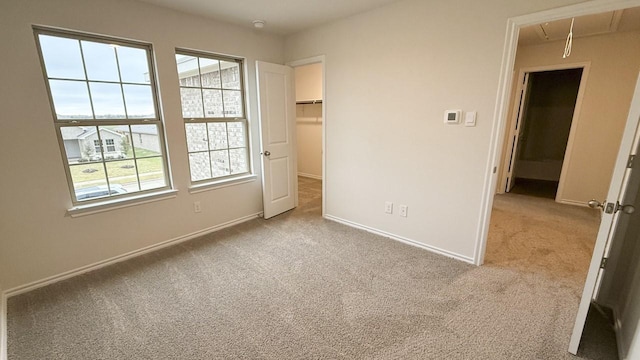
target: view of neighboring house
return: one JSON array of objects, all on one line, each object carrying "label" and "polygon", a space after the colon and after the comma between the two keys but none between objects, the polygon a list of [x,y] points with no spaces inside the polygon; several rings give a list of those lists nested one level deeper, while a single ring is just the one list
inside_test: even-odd
[{"label": "view of neighboring house", "polygon": [[125,125],[114,128],[99,127],[99,137],[97,127],[82,127],[74,126],[61,128],[66,154],[69,162],[79,162],[98,159],[104,156],[105,159],[112,159],[125,158],[127,150],[125,150],[127,138],[129,138],[129,144],[135,147],[155,152],[160,152],[160,144],[157,129],[154,125],[134,125],[130,126]]},{"label": "view of neighboring house", "polygon": [[107,128],[100,128],[98,137],[98,127],[87,128],[83,127],[62,127],[61,131],[64,143],[65,150],[69,161],[78,161],[94,159],[101,156],[114,158],[123,157],[122,150],[122,142],[125,135]]}]

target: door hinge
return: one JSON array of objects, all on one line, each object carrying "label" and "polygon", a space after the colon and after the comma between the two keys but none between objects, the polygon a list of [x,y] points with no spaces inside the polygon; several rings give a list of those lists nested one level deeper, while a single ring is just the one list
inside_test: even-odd
[{"label": "door hinge", "polygon": [[601,261],[600,268],[601,269],[605,269],[607,264],[608,258],[604,258],[604,256]]},{"label": "door hinge", "polygon": [[627,168],[632,168],[633,166],[634,158],[635,160],[635,155],[629,155],[628,161],[627,164]]}]

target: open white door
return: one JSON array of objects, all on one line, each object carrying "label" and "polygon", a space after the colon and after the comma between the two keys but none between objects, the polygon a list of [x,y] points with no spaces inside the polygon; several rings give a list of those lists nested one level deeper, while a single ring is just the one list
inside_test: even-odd
[{"label": "open white door", "polygon": [[297,168],[295,136],[295,100],[294,73],[291,67],[257,61],[257,73],[261,143],[261,153],[264,217],[267,219],[292,209],[297,205]]},{"label": "open white door", "polygon": [[640,180],[640,167],[637,160],[634,166],[633,160],[637,153],[640,136],[640,78],[639,76],[616,162],[607,197],[609,200],[601,204],[591,201],[589,206],[599,206],[603,208],[603,214],[582,296],[569,346],[569,353],[576,354],[580,343],[590,303],[597,295],[605,264],[612,243],[625,235],[628,214],[634,210],[633,205],[637,197]]},{"label": "open white door", "polygon": [[520,94],[520,100],[517,105],[515,117],[516,121],[511,130],[509,138],[510,145],[510,157],[508,158],[507,171],[507,175],[505,192],[510,192],[514,185],[514,177],[515,163],[518,157],[519,146],[518,146],[521,139],[521,130],[523,126],[524,118],[528,104],[529,94],[529,72],[524,73],[524,78],[519,89],[518,90]]}]

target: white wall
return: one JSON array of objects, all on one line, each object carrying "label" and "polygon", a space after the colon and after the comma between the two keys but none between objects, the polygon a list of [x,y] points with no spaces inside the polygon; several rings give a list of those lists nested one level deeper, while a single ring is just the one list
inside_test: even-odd
[{"label": "white wall", "polygon": [[[470,0],[438,1],[407,0],[398,2],[355,16],[291,36],[286,39],[286,61],[292,61],[322,54],[326,56],[326,154],[327,177],[326,210],[328,215],[444,250],[466,260],[473,259],[478,232],[485,175],[489,153],[489,144],[508,18],[577,2],[572,0],[518,1],[474,1]],[[443,125],[443,111],[456,108],[478,112],[478,127]],[[408,218],[383,213],[385,200],[409,206]]]},{"label": "white wall", "polygon": [[[322,178],[322,123],[323,119],[322,110],[322,103],[316,104],[297,104],[296,109],[297,155],[298,174],[304,176],[320,179]],[[322,100],[322,63],[316,63],[314,64],[295,67],[296,101]]]},{"label": "white wall", "polygon": [[[102,260],[260,212],[262,208],[260,180],[244,184],[191,195],[188,190],[189,173],[174,53],[175,47],[195,49],[239,56],[247,58],[249,100],[248,105],[253,160],[259,159],[257,111],[255,76],[255,60],[282,63],[284,41],[278,37],[164,9],[140,2],[117,0],[104,1],[88,0],[4,0],[0,13],[0,47],[2,51],[0,102],[2,117],[0,124],[0,168],[2,172],[2,185],[0,189],[0,287],[6,290]],[[154,47],[160,89],[161,105],[166,128],[171,171],[175,186],[179,191],[177,198],[76,218],[67,217],[66,210],[72,206],[31,24],[51,26],[150,42]],[[203,212],[196,214],[193,210],[193,201],[201,201]],[[259,175],[260,167],[256,162],[255,170]]]},{"label": "white wall", "polygon": [[[591,199],[604,199],[606,196],[635,85],[636,78],[640,69],[640,32],[628,32],[574,39],[571,56],[567,59],[561,59],[565,41],[557,41],[541,45],[518,47],[515,65],[515,82],[521,69],[545,66],[551,66],[589,62],[590,66],[583,100],[579,115],[576,119],[578,126],[575,130],[575,138],[567,169],[566,178],[561,201],[572,203],[585,203]],[[509,110],[509,122],[513,121],[512,113],[516,87],[514,85]],[[504,156],[500,178],[504,178]],[[505,141],[504,150],[509,145]],[[503,155],[509,153],[503,150]]]}]

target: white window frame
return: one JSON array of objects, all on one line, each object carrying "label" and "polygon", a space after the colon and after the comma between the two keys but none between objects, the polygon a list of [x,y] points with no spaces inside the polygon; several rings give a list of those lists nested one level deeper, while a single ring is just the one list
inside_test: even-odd
[{"label": "white window frame", "polygon": [[[158,85],[156,78],[152,44],[106,36],[66,30],[54,29],[33,25],[34,35],[52,112],[52,117],[55,126],[72,202],[74,207],[68,211],[103,205],[116,208],[121,203],[130,206],[134,201],[146,202],[145,198],[165,195],[173,191],[166,147],[166,141],[164,133],[164,126],[159,106]],[[94,113],[92,118],[82,119],[58,119],[49,83],[50,79],[61,80],[77,80],[72,79],[57,78],[48,76],[39,38],[39,35],[45,35],[78,40],[83,40],[108,44],[115,46],[120,45],[145,50],[147,54],[149,83],[154,104],[155,118],[121,118],[112,120],[108,119],[96,119]],[[100,133],[100,128],[104,126],[127,126],[129,130],[129,136],[132,140],[131,125],[156,125],[160,150],[160,155],[155,157],[161,157],[165,186],[144,190],[140,184],[140,174],[136,165],[136,175],[139,187],[141,190],[115,196],[98,197],[87,200],[77,200],[76,191],[71,173],[71,165],[68,160],[61,128],[66,127],[97,127],[98,140],[94,140],[93,147],[97,154],[101,156],[100,160],[93,160],[96,164],[101,164],[105,171],[105,179],[108,187],[111,187],[109,177],[106,172],[106,164],[112,160],[104,158],[105,148]],[[137,158],[133,149],[134,155],[130,160],[136,161],[147,157]],[[89,84],[90,80],[86,76],[85,68],[85,80],[78,80]],[[128,84],[120,80],[119,84]],[[93,108],[93,101],[89,94],[91,103]]]},{"label": "white window frame", "polygon": [[[245,62],[244,58],[227,56],[214,53],[177,48],[175,48],[175,55],[182,55],[228,62],[234,62],[239,65],[239,69],[238,73],[240,85],[240,89],[234,89],[224,88],[221,80],[220,88],[215,88],[203,87],[201,81],[200,86],[183,86],[178,82],[179,89],[184,88],[206,90],[221,90],[224,95],[223,90],[227,90],[240,91],[242,98],[242,117],[205,117],[204,100],[203,101],[203,118],[183,117],[186,135],[186,128],[188,124],[228,123],[239,122],[243,124],[244,128],[247,169],[245,172],[214,177],[212,167],[211,170],[212,177],[194,181],[189,160],[189,155],[194,153],[209,152],[222,149],[210,149],[210,143],[207,137],[207,142],[208,146],[207,150],[189,152],[187,144],[187,161],[189,165],[189,179],[192,189],[238,181],[250,179],[256,177],[252,174],[250,124],[248,120],[247,111],[247,96],[245,78]],[[238,148],[230,147],[227,138],[227,151],[235,149],[242,149],[242,147]],[[223,98],[223,116],[225,113]],[[231,166],[231,161],[229,158],[229,166]],[[182,98],[181,100],[181,110],[182,108]],[[187,143],[187,137],[184,142]],[[211,160],[208,165],[211,166]],[[197,67],[199,72],[200,66]]]}]

